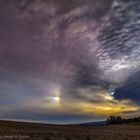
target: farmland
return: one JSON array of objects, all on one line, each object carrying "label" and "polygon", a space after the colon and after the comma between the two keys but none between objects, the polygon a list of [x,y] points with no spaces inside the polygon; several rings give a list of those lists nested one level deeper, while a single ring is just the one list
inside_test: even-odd
[{"label": "farmland", "polygon": [[0,140],[140,140],[140,124],[128,124],[114,125],[94,126],[87,126],[69,125],[56,125],[42,124],[32,123],[16,122],[4,121],[0,121]]}]

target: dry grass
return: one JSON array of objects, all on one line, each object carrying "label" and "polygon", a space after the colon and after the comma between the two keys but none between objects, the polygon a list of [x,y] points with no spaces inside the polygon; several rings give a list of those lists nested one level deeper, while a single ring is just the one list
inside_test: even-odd
[{"label": "dry grass", "polygon": [[140,140],[140,126],[139,124],[119,125],[99,126],[68,126],[48,125],[39,124],[27,123],[20,123],[14,122],[0,121],[0,140]]}]

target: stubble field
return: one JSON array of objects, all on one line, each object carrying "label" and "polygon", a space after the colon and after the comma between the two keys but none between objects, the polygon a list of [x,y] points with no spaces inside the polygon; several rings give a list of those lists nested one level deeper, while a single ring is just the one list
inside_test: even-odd
[{"label": "stubble field", "polygon": [[33,123],[24,123],[14,122],[4,121],[0,121],[0,140],[140,140],[140,124],[131,124],[115,125],[95,126],[80,126],[60,125],[37,124]]}]

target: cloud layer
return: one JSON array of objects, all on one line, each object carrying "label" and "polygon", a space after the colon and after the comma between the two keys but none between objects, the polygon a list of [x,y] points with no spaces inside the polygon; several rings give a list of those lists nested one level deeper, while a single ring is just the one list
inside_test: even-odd
[{"label": "cloud layer", "polygon": [[[140,95],[138,95],[140,90],[139,86],[140,84],[139,79],[140,63],[139,30],[140,24],[139,20],[140,2],[133,0],[123,1],[125,0],[104,0],[100,1],[96,0],[74,0],[70,1],[60,0],[48,0],[44,1],[38,0],[29,1],[25,0],[8,0],[6,1],[2,0],[0,3],[0,58],[0,74],[1,78],[0,82],[1,100],[0,98],[1,112],[1,118],[24,119],[30,119],[54,122],[59,117],[70,121],[68,116],[78,116],[79,120],[87,119],[102,119],[108,115],[114,114],[118,114],[126,116],[137,115],[140,109],[139,104]],[[55,116],[52,120],[46,116]]]}]

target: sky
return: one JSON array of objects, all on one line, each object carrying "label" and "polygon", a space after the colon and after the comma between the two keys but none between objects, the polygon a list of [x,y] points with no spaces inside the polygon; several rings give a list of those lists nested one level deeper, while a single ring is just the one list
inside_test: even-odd
[{"label": "sky", "polygon": [[54,123],[75,123],[104,120],[111,115],[119,115],[125,118],[135,117],[140,115],[140,28],[140,1],[136,0],[29,0],[0,0],[0,119]]}]

